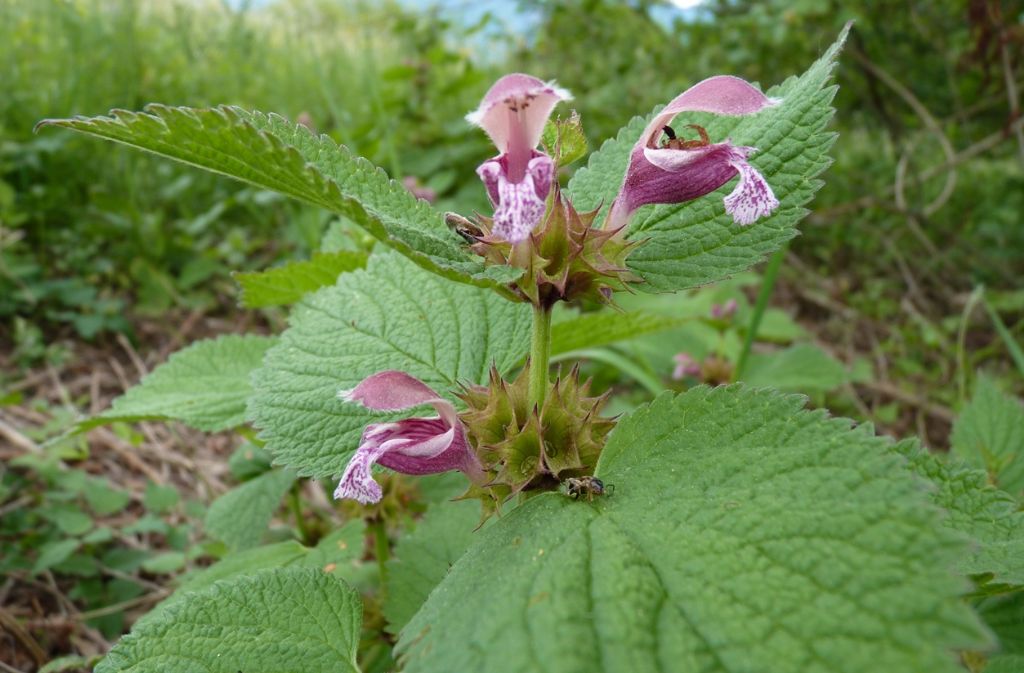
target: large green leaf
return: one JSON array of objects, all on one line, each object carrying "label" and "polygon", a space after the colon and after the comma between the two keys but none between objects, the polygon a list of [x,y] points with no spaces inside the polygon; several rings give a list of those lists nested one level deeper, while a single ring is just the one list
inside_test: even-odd
[{"label": "large green leaf", "polygon": [[233,275],[242,290],[242,303],[245,307],[254,308],[292,304],[300,299],[306,294],[322,287],[334,284],[341,273],[365,267],[368,255],[361,252],[343,250],[331,253],[317,253],[309,260],[294,262],[261,272],[239,273]]},{"label": "large green leaf", "polygon": [[278,469],[269,471],[229,491],[215,500],[210,506],[205,518],[205,530],[234,550],[246,549],[260,544],[275,511],[279,508],[282,498],[295,480],[294,473],[289,470]]},{"label": "large green leaf", "polygon": [[259,366],[265,352],[276,342],[276,338],[252,335],[227,335],[213,339],[199,341],[171,355],[167,362],[156,368],[137,385],[115,400],[109,410],[80,424],[80,430],[118,421],[128,422],[151,419],[174,419],[203,431],[219,431],[232,428],[244,423],[246,400],[252,393],[250,374]]},{"label": "large green leaf", "polygon": [[171,596],[160,603],[138,622],[162,619],[162,614],[172,606],[177,604],[193,593],[204,590],[220,581],[251,576],[265,570],[286,567],[306,567],[322,569],[346,580],[355,575],[363,549],[363,538],[365,534],[365,523],[361,520],[352,520],[319,541],[315,547],[307,547],[293,540],[247,549],[229,554],[214,564],[186,575],[182,583]]},{"label": "large green leaf", "polygon": [[912,471],[932,481],[935,487],[931,494],[933,502],[948,512],[944,522],[948,527],[971,537],[973,543],[957,561],[955,566],[958,571],[998,585],[1011,585],[1024,586],[1024,512],[1019,511],[1017,502],[1012,496],[989,485],[984,472],[970,468],[957,461],[944,462],[921,447],[917,440],[905,440],[896,445],[897,450],[907,458]]},{"label": "large green leaf", "polygon": [[903,468],[887,441],[850,429],[849,421],[802,409],[804,398],[736,387],[698,388],[676,397],[668,393],[619,422],[598,464],[598,474],[615,492],[588,503],[550,492],[530,499],[482,533],[402,632],[398,648],[408,673],[487,670],[580,672],[643,671],[761,672],[958,671],[950,650],[959,646],[985,646],[985,636],[974,614],[958,599],[965,583],[948,570],[961,540],[944,529],[915,477]]},{"label": "large green leaf", "polygon": [[985,469],[999,487],[1019,498],[1024,494],[1024,408],[1019,401],[1002,393],[992,379],[984,375],[979,377],[973,397],[954,425],[951,441],[953,451],[971,465]]},{"label": "large green leaf", "polygon": [[506,301],[492,292],[447,280],[426,272],[394,254],[372,255],[367,269],[342,275],[337,284],[306,297],[296,308],[278,346],[270,350],[253,379],[256,392],[250,402],[249,415],[278,461],[308,475],[320,478],[341,474],[366,424],[389,417],[371,413],[358,404],[341,402],[338,391],[351,388],[368,375],[395,368],[416,376],[442,394],[449,394],[457,382],[484,383],[492,362],[504,373],[521,362],[529,344],[531,314],[528,305]]},{"label": "large green leaf", "polygon": [[558,167],[568,166],[587,154],[587,141],[579,114],[574,110],[567,118],[557,117],[547,122],[542,132],[541,145],[547,154],[555,158]]},{"label": "large green leaf", "polygon": [[[747,227],[736,225],[724,209],[723,198],[734,187],[731,182],[715,192],[690,203],[644,207],[631,218],[629,238],[648,241],[630,255],[626,264],[646,281],[638,287],[653,291],[672,291],[706,284],[749,268],[797,234],[795,225],[807,212],[804,207],[823,182],[815,178],[831,163],[828,153],[836,136],[825,129],[835,110],[830,105],[836,89],[828,83],[847,33],[845,29],[835,44],[805,73],[769,90],[767,95],[783,99],[781,103],[750,117],[730,117],[701,114],[686,115],[686,121],[702,124],[713,140],[731,139],[734,143],[758,148],[751,161],[764,174],[781,204],[774,214]],[[579,210],[611,205],[619,189],[628,163],[629,153],[647,123],[660,108],[646,118],[636,118],[592,156],[587,167],[579,171],[567,187],[570,196]]]},{"label": "large green leaf", "polygon": [[481,259],[467,251],[461,239],[447,227],[442,216],[372,164],[324,135],[317,136],[302,125],[293,123],[277,115],[249,112],[230,105],[209,109],[149,105],[144,112],[114,110],[106,117],[44,120],[38,126],[59,126],[124,144],[273,190],[350,218],[386,244],[408,256],[418,264],[458,281],[490,285],[515,279],[522,271],[506,267],[484,267]]},{"label": "large green leaf", "polygon": [[191,594],[161,614],[159,619],[146,619],[119,642],[95,669],[95,673],[197,673],[328,673],[359,672],[356,656],[362,619],[361,601],[357,593],[340,580],[318,569],[304,568],[282,568],[218,583],[205,590]]}]

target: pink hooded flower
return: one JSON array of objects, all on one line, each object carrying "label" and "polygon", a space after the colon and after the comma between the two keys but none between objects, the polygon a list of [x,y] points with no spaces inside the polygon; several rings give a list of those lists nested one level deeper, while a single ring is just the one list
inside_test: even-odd
[{"label": "pink hooded flower", "polygon": [[551,111],[558,102],[571,100],[570,92],[526,74],[510,74],[499,79],[486,94],[477,110],[466,116],[469,122],[482,128],[498,148],[499,155],[481,164],[476,171],[484,183],[491,201],[495,208],[493,233],[496,237],[514,243],[525,240],[543,216],[545,200],[550,191],[554,173],[554,163],[550,157],[536,149]]},{"label": "pink hooded flower", "polygon": [[732,298],[723,304],[712,304],[710,311],[710,316],[714,319],[723,319],[732,317],[736,313],[738,306],[736,298]]},{"label": "pink hooded flower", "polygon": [[[715,190],[738,175],[739,181],[734,190],[724,199],[726,210],[739,225],[748,225],[774,211],[780,205],[762,174],[746,160],[757,148],[733,145],[729,140],[712,144],[700,127],[701,141],[677,142],[669,124],[675,116],[683,112],[696,111],[735,116],[754,114],[779,102],[770,99],[744,80],[729,76],[716,76],[698,83],[671,101],[648,125],[632,150],[628,169],[619,193],[612,206],[606,227],[617,228],[624,226],[633,212],[643,205],[679,203],[695,199]],[[668,135],[669,141],[662,145],[662,135]]]},{"label": "pink hooded flower", "polygon": [[671,376],[673,380],[681,380],[688,376],[695,377],[700,375],[701,371],[701,366],[691,355],[685,352],[681,352],[673,356],[676,365]]},{"label": "pink hooded flower", "polygon": [[336,499],[351,498],[365,504],[378,502],[382,496],[381,486],[372,478],[371,468],[376,463],[401,473],[413,475],[425,475],[457,469],[476,481],[483,480],[483,469],[468,444],[464,428],[456,413],[455,407],[418,379],[401,371],[384,371],[366,378],[352,390],[339,392],[339,398],[349,402],[358,402],[370,409],[382,411],[402,410],[426,404],[432,405],[440,415],[428,418],[412,418],[386,423],[370,424],[365,428],[360,445],[351,459],[334,493]]}]

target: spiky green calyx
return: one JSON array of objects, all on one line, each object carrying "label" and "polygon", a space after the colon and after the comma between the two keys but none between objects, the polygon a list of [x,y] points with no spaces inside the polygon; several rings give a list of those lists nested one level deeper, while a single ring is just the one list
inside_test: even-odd
[{"label": "spiky green calyx", "polygon": [[589,398],[589,381],[580,383],[578,367],[574,367],[567,377],[559,375],[550,385],[542,407],[530,406],[527,395],[528,363],[515,380],[507,382],[492,368],[488,385],[467,387],[460,396],[468,408],[460,414],[471,445],[491,479],[465,495],[480,498],[498,505],[513,495],[524,491],[556,489],[564,478],[592,474],[608,434],[615,422],[599,416],[608,394]]},{"label": "spiky green calyx", "polygon": [[525,300],[540,306],[550,306],[560,300],[589,299],[607,303],[614,291],[625,289],[628,282],[639,282],[639,278],[630,272],[625,264],[626,257],[640,243],[626,240],[621,229],[602,229],[592,227],[598,211],[579,213],[556,186],[552,191],[544,221],[525,241],[515,244],[496,238],[490,234],[490,219],[481,217],[479,235],[470,247],[490,263],[515,266],[527,271],[513,286],[514,291]]}]

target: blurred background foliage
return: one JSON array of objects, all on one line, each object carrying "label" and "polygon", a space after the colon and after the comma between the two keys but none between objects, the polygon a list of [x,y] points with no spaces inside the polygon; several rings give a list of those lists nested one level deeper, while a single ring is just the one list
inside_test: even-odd
[{"label": "blurred background foliage", "polygon": [[458,158],[461,168],[485,151],[483,142],[463,142],[472,135],[458,122],[491,76],[473,65],[468,55],[449,46],[448,24],[386,3],[288,2],[253,10],[212,3],[118,0],[17,0],[0,4],[0,65],[5,89],[0,99],[0,221],[3,225],[0,316],[20,315],[38,326],[69,322],[81,337],[91,338],[103,330],[130,330],[123,311],[157,314],[173,305],[192,306],[215,303],[208,280],[226,276],[228,269],[262,267],[279,256],[304,252],[318,242],[326,217],[272,195],[120,148],[104,148],[67,134],[32,135],[33,124],[45,117],[103,113],[112,108],[138,109],[151,101],[200,106],[224,103],[271,111],[304,121],[385,166],[393,175],[424,174],[449,191],[459,174],[444,158]]},{"label": "blurred background foliage", "polygon": [[[493,148],[462,119],[497,75],[515,69],[554,79],[573,91],[593,150],[625,123],[706,76],[728,72],[770,86],[813,62],[848,19],[856,26],[838,73],[835,162],[782,269],[774,299],[838,360],[886,386],[928,390],[925,396],[954,407],[965,392],[954,383],[982,365],[1010,375],[1010,356],[1024,329],[1024,226],[1024,134],[1019,107],[1024,6],[1020,0],[877,1],[873,0],[709,0],[685,10],[654,0],[525,0],[499,3],[296,0],[251,3],[186,0],[6,0],[0,6],[0,337],[20,367],[69,357],[60,344],[134,333],[138,320],[176,309],[232,314],[235,298],[228,273],[308,256],[330,224],[327,214],[212,175],[67,133],[32,134],[40,118],[140,108],[150,102],[199,106],[225,103],[280,113],[330,135],[390,171],[434,192],[438,208],[486,212],[488,205],[472,170]],[[888,412],[870,399],[838,409],[882,421]],[[915,395],[902,389],[881,396],[904,404]],[[735,296],[753,300],[757,277]],[[664,299],[667,312],[694,298]],[[670,368],[664,355],[647,368]]]}]

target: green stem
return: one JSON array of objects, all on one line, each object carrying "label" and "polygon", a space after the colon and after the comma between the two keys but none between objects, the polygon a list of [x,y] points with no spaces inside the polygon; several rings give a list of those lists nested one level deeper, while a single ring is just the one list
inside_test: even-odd
[{"label": "green stem", "polygon": [[379,594],[382,603],[388,580],[388,574],[387,562],[390,556],[390,544],[387,533],[386,525],[384,519],[379,519],[370,522],[368,526],[373,533],[375,540],[375,553],[378,567],[380,586]]},{"label": "green stem", "polygon": [[289,501],[292,512],[295,519],[297,528],[303,545],[309,546],[311,543],[311,536],[305,521],[302,511],[300,496],[301,480],[296,480],[293,484],[290,490]]},{"label": "green stem", "polygon": [[957,382],[960,404],[965,403],[967,398],[967,373],[966,339],[969,320],[975,308],[983,300],[984,286],[978,285],[968,299],[963,310],[958,331],[956,352],[957,374]]},{"label": "green stem", "polygon": [[983,304],[999,336],[1003,339],[1004,343],[1020,373],[1024,376],[1024,351],[1011,332],[1002,320],[999,314],[988,300],[989,299],[983,297]]},{"label": "green stem", "polygon": [[740,380],[745,370],[753,344],[756,337],[765,311],[771,297],[781,264],[785,256],[788,244],[777,251],[770,259],[765,269],[760,290],[755,302],[754,311],[746,332],[742,350],[735,369],[733,377],[734,381]]},{"label": "green stem", "polygon": [[551,323],[552,313],[551,308],[534,305],[532,338],[531,342],[528,397],[531,408],[535,405],[538,409],[543,406],[549,382],[548,374],[551,348]]}]

